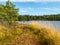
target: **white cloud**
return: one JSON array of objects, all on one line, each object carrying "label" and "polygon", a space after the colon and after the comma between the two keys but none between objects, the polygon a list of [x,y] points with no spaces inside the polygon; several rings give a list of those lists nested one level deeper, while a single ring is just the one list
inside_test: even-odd
[{"label": "white cloud", "polygon": [[[11,0],[9,1],[20,2],[60,2],[60,0]],[[0,2],[3,1],[8,1],[6,0],[0,0]]]},{"label": "white cloud", "polygon": [[26,13],[28,11],[23,10],[20,12]]},{"label": "white cloud", "polygon": [[60,8],[55,8],[57,7],[53,8],[54,7],[50,8],[41,8],[45,10],[46,10],[57,13],[60,12]]},{"label": "white cloud", "polygon": [[58,1],[56,2],[60,1],[60,0],[35,0],[38,2],[55,2]]},{"label": "white cloud", "polygon": [[49,10],[51,8],[43,8],[41,9]]},{"label": "white cloud", "polygon": [[[31,14],[29,13],[38,14],[43,14],[43,13],[47,14],[49,12],[58,14],[59,12],[60,14],[60,8],[55,8],[57,7],[53,8],[55,7],[49,8],[46,7],[42,8],[34,8],[30,7],[28,8],[20,8],[20,13],[24,14],[28,14],[26,13]],[[39,11],[40,9],[41,11]],[[41,9],[42,9],[43,10],[41,10]],[[45,11],[45,12],[44,13],[44,11]]]},{"label": "white cloud", "polygon": [[28,7],[26,8],[20,8],[21,13],[22,12],[27,12],[35,10],[33,9],[35,8]]},{"label": "white cloud", "polygon": [[25,13],[28,11],[24,8],[20,8],[20,12]]},{"label": "white cloud", "polygon": [[20,12],[24,12],[23,13],[28,11],[26,10],[20,10]]},{"label": "white cloud", "polygon": [[[18,2],[34,2],[36,0],[11,0],[9,1]],[[8,0],[0,0],[0,2],[4,2]]]}]

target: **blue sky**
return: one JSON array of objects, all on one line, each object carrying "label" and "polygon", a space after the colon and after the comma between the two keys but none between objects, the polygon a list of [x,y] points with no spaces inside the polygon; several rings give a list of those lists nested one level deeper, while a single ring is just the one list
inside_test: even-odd
[{"label": "blue sky", "polygon": [[[12,2],[17,6],[15,7],[19,8],[19,14],[26,15],[24,14],[35,15],[39,15],[52,14],[60,14],[60,0],[11,0],[11,2]],[[7,0],[1,0],[0,3],[1,5],[1,3],[4,4],[5,4],[5,1]]]}]

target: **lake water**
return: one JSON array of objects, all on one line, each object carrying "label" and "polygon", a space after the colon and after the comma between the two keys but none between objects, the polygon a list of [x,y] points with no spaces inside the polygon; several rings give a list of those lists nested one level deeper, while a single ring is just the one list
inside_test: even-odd
[{"label": "lake water", "polygon": [[29,24],[34,23],[38,23],[42,26],[53,27],[59,31],[60,31],[60,21],[19,21],[20,24]]}]

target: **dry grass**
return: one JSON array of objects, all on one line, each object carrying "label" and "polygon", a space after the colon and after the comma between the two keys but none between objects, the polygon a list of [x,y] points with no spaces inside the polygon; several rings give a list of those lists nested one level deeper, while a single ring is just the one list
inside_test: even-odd
[{"label": "dry grass", "polygon": [[[15,31],[11,29],[9,29],[7,27],[4,27],[4,26],[0,26],[0,34],[1,36],[0,36],[0,45],[60,45],[60,35],[59,32],[56,31],[54,28],[51,28],[51,29],[47,27],[42,27],[42,26],[40,26],[39,24],[36,23],[33,23],[28,25],[27,24],[18,24],[16,30]],[[6,32],[7,31],[7,33]],[[3,28],[2,28],[3,27]],[[7,35],[6,35],[7,34]]]}]

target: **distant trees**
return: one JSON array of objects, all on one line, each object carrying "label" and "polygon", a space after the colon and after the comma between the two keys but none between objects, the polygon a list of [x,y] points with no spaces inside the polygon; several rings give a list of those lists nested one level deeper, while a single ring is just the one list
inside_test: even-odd
[{"label": "distant trees", "polygon": [[18,21],[26,21],[37,20],[50,20],[50,21],[54,20],[59,21],[60,19],[60,14],[56,14],[54,15],[47,15],[39,16],[35,16],[31,15],[33,16],[29,15],[19,15],[18,19],[20,20]]}]

